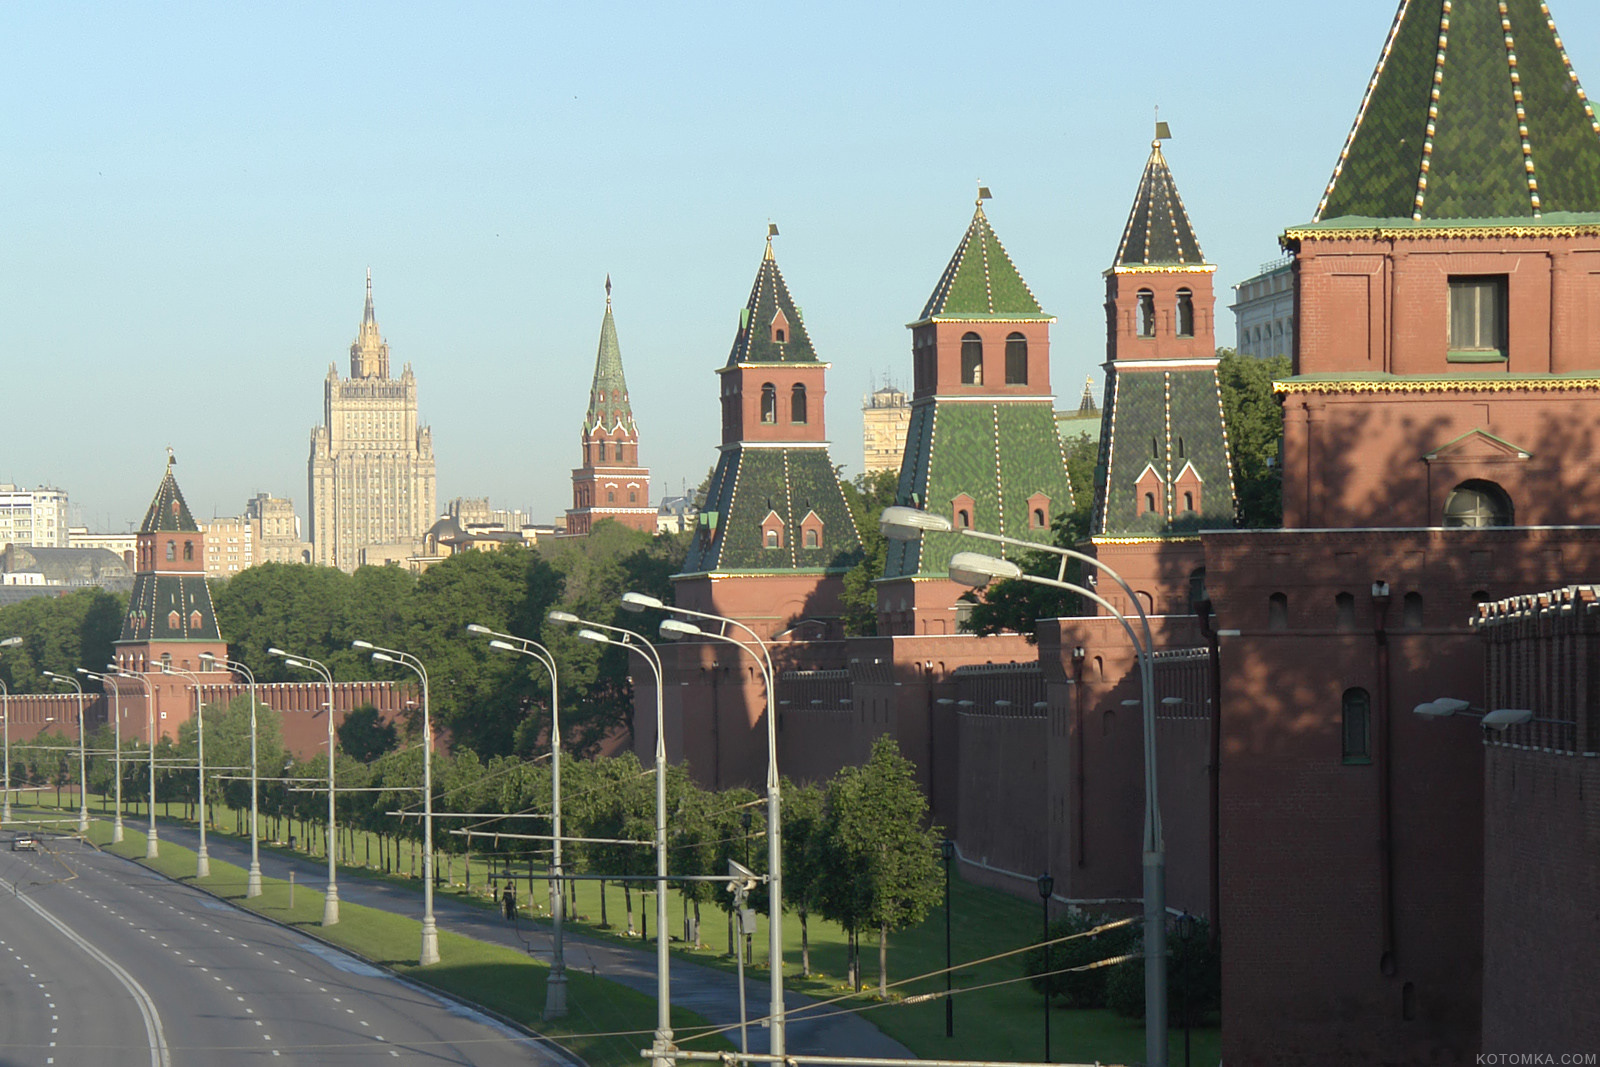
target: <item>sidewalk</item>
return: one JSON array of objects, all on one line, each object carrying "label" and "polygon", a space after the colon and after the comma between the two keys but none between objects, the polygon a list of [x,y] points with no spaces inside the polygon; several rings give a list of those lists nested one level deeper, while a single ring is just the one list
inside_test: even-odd
[{"label": "sidewalk", "polygon": [[[911,1052],[856,1014],[843,1014],[810,1021],[798,1017],[786,1025],[788,1054],[911,1058]],[[486,942],[510,946],[548,960],[551,953],[551,931],[548,921],[507,923],[495,909],[474,906],[443,894],[435,894],[435,914],[439,928]],[[576,934],[569,929],[563,933],[566,967],[612,980],[648,996],[656,995],[656,955],[653,946],[635,948]],[[671,962],[671,992],[673,1003],[695,1011],[713,1025],[733,1027],[728,1037],[738,1046],[738,978],[722,971],[675,958]],[[344,901],[421,919],[421,888],[350,875],[340,879],[339,898]],[[264,877],[287,880],[292,869],[296,883],[320,892],[326,883],[327,862],[262,849],[261,866]],[[209,855],[245,869],[249,866],[249,840],[214,832],[206,835]],[[746,982],[747,1016],[752,1019],[765,1016],[771,989],[766,982]],[[198,846],[198,831],[161,821],[161,839],[192,849]],[[768,1051],[768,1030],[752,1023],[748,1029],[751,1052]],[[814,1002],[809,996],[785,991],[785,1009],[788,1014]]]}]

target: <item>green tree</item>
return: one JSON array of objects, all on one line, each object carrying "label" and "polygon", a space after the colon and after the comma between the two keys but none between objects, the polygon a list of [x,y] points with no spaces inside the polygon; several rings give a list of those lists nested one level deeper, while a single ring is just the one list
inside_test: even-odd
[{"label": "green tree", "polygon": [[823,842],[825,823],[825,793],[813,784],[798,786],[786,780],[782,783],[783,891],[785,907],[796,913],[800,921],[802,977],[810,977],[808,918],[812,913],[820,911],[825,887],[829,874],[824,861]]},{"label": "green tree", "polygon": [[[1073,1009],[1106,1008],[1108,968],[1101,967],[1080,971],[1069,970],[1127,954],[1135,937],[1134,928],[1128,924],[1097,935],[1080,937],[1050,946],[1048,959],[1044,947],[1036,947],[1023,956],[1023,967],[1034,990],[1044,995],[1047,990],[1053,1005]],[[1072,913],[1052,921],[1049,928],[1049,938],[1054,939],[1083,934],[1111,921],[1108,917]]]},{"label": "green tree", "polygon": [[1272,390],[1272,382],[1291,375],[1291,361],[1286,355],[1257,359],[1226,348],[1218,350],[1220,380],[1238,502],[1237,521],[1244,528],[1275,528],[1282,524],[1282,476],[1280,457],[1283,429],[1282,405]]},{"label": "green tree", "polygon": [[[1184,938],[1168,933],[1167,997],[1169,1022],[1180,1025],[1186,999],[1192,1024],[1220,1009],[1221,965],[1220,946],[1211,941],[1209,923],[1195,916],[1195,928],[1191,936]],[[1129,938],[1126,953],[1134,957],[1115,966],[1106,980],[1107,1007],[1128,1018],[1143,1019],[1145,1015],[1143,937],[1136,933]]]},{"label": "green tree", "polygon": [[854,480],[840,483],[862,541],[864,552],[862,560],[845,575],[843,582],[844,627],[847,634],[853,636],[872,636],[877,634],[877,593],[872,583],[884,575],[888,542],[879,531],[879,521],[883,510],[895,503],[899,476],[894,470],[859,474]]},{"label": "green tree", "polygon": [[339,724],[336,731],[340,749],[359,762],[370,763],[392,749],[398,742],[399,732],[394,723],[383,721],[377,709],[371,705],[364,705],[349,712]]},{"label": "green tree", "polygon": [[854,945],[854,983],[860,985],[858,931],[869,925],[878,930],[879,996],[887,996],[888,933],[919,923],[942,897],[942,882],[937,858],[940,833],[927,825],[928,803],[916,782],[912,763],[901,754],[893,738],[885,734],[876,741],[866,765],[843,769],[829,784],[826,802],[826,843],[823,855],[838,882],[823,897],[827,912],[851,932]]}]

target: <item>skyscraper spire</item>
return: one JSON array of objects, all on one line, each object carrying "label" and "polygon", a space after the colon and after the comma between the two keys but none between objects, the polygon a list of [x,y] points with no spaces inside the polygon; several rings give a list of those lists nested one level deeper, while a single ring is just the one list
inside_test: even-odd
[{"label": "skyscraper spire", "polygon": [[389,378],[389,353],[387,344],[383,341],[376,318],[372,289],[371,271],[370,266],[367,270],[365,303],[362,322],[357,337],[350,350],[351,364],[351,378]]},{"label": "skyscraper spire", "polygon": [[371,267],[368,267],[366,273],[366,296],[363,320],[363,324],[376,324],[372,289]]}]

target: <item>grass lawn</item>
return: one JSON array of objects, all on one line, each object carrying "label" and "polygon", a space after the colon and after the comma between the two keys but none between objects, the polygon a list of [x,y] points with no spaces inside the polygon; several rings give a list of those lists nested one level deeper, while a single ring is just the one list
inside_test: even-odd
[{"label": "grass lawn", "polygon": [[[955,1037],[946,1038],[942,998],[907,1004],[906,998],[944,990],[945,947],[942,905],[918,927],[891,935],[888,954],[890,998],[878,1000],[876,932],[862,936],[863,993],[852,997],[846,983],[846,943],[843,929],[812,917],[808,926],[813,977],[799,978],[800,934],[798,917],[790,913],[785,922],[786,987],[825,1000],[847,997],[829,1010],[855,1009],[922,1058],[1037,1060],[1043,1055],[1043,1001],[1023,980],[1020,956],[971,963],[1036,942],[1042,922],[1038,903],[967,883],[952,878],[952,957],[955,962]],[[474,965],[447,985],[432,976],[456,968],[457,951],[447,953],[449,964],[419,972],[413,958],[420,935],[416,921],[392,915],[394,944],[375,940],[371,949],[342,940],[348,931],[366,928],[350,922],[341,903],[341,923],[329,930],[329,938],[420,980],[428,981],[536,1027],[546,968],[511,951],[464,941],[461,953],[504,953],[508,961],[534,968],[534,993],[508,999],[503,991],[514,984]],[[1051,1013],[1053,1059],[1071,1062],[1136,1063],[1144,1060],[1144,1023],[1103,1010],[1056,1010]],[[628,936],[623,889],[606,885],[608,927],[601,927],[600,883],[578,882],[576,913],[568,920],[583,933],[639,945],[639,936]],[[438,890],[491,907],[487,884],[505,873],[505,858],[476,854],[440,862],[440,877],[448,871],[453,881]],[[736,964],[728,952],[726,915],[713,905],[702,905],[701,948],[673,942],[676,955],[733,972]],[[578,996],[580,975],[570,971],[572,1004],[606,1004],[615,996],[618,1018],[644,1019],[632,1028],[647,1028],[653,1020],[653,1000],[601,981],[608,990]],[[1220,1031],[1213,1025],[1191,1031],[1193,1064],[1213,1064],[1220,1060]],[[549,915],[544,883],[529,894],[526,858],[513,861],[520,900],[538,916]],[[320,934],[321,895],[299,888],[292,921]],[[212,860],[214,891],[243,903],[244,872]],[[767,917],[759,914],[751,981],[766,982]],[[286,906],[286,883],[274,883],[252,906],[276,919],[291,920],[267,907]],[[415,885],[414,879],[361,866],[341,863],[341,875],[387,879]],[[191,879],[194,867],[193,853],[172,848],[186,859],[167,869],[169,844],[163,843],[161,865],[171,874]],[[633,922],[654,921],[653,897],[633,893]],[[121,851],[143,857],[143,841],[133,818],[125,816],[127,840]],[[625,1024],[573,1017],[564,1022],[591,1033]],[[683,934],[682,899],[674,894],[668,906],[675,940]],[[1169,1032],[1169,1062],[1183,1062],[1183,1031]],[[357,832],[353,859],[364,860],[370,835]],[[235,826],[233,812],[219,808],[215,814],[227,833]],[[96,824],[96,841],[109,840],[109,824]],[[76,798],[63,795],[67,815],[76,814]],[[765,1002],[750,1005],[752,1017],[765,1013]],[[503,1001],[524,1000],[521,1012]],[[409,852],[404,852],[402,869],[409,870]]]}]

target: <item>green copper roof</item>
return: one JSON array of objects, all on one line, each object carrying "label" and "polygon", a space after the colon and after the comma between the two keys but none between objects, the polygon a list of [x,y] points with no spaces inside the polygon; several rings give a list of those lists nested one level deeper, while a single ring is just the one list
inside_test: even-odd
[{"label": "green copper roof", "polygon": [[[965,496],[972,500],[971,528],[1047,544],[1054,535],[1048,524],[1072,506],[1073,498],[1052,405],[1047,397],[1035,403],[920,402],[913,407],[897,494],[897,503],[951,517],[956,499]],[[1015,555],[1016,549],[1002,551],[953,533],[925,533],[918,541],[888,541],[884,578],[945,577],[953,553],[968,550]],[[1048,497],[1045,526],[1036,529],[1031,522],[1030,498]]]},{"label": "green copper roof", "polygon": [[173,470],[175,459],[169,455],[167,468],[140,528],[140,533],[171,532],[198,532],[198,527],[189,510],[174,477]]},{"label": "green copper roof", "polygon": [[[826,448],[776,448],[744,447],[725,449],[718,460],[682,574],[717,572],[842,572],[854,566],[862,556],[861,541]],[[820,542],[816,548],[806,548],[802,530],[812,512],[821,523]],[[781,525],[780,546],[766,547],[764,526],[774,514]]]},{"label": "green copper roof", "polygon": [[776,262],[769,237],[747,304],[741,309],[739,327],[726,365],[730,367],[743,363],[814,363],[818,361],[803,323],[800,310],[795,305]]},{"label": "green copper roof", "polygon": [[181,575],[142,573],[136,575],[119,642],[176,641],[220,641],[220,634],[206,577],[203,573]]},{"label": "green copper roof", "polygon": [[1578,80],[1545,3],[1531,0],[1402,0],[1387,42],[1314,221],[1357,215],[1377,219],[1443,220],[1540,217],[1548,212],[1600,212],[1600,124]]},{"label": "green copper roof", "polygon": [[1114,263],[1115,267],[1142,266],[1201,265],[1204,259],[1191,223],[1161,149],[1159,139],[1154,141]]},{"label": "green copper roof", "polygon": [[[1235,523],[1236,501],[1218,376],[1215,369],[1165,371],[1113,368],[1108,380],[1096,481],[1095,508],[1091,532],[1097,536],[1167,535],[1230,527]],[[1143,509],[1143,493],[1159,495],[1158,511]],[[1191,494],[1194,510],[1185,507],[1184,492]]]},{"label": "green copper roof", "polygon": [[919,323],[933,320],[1038,319],[1048,318],[1010,258],[987,220],[980,200],[965,234],[919,317]]},{"label": "green copper roof", "polygon": [[610,281],[608,276],[606,309],[603,319],[589,405],[585,421],[585,429],[612,431],[619,427],[631,433],[636,431],[623,369],[610,298]]}]

